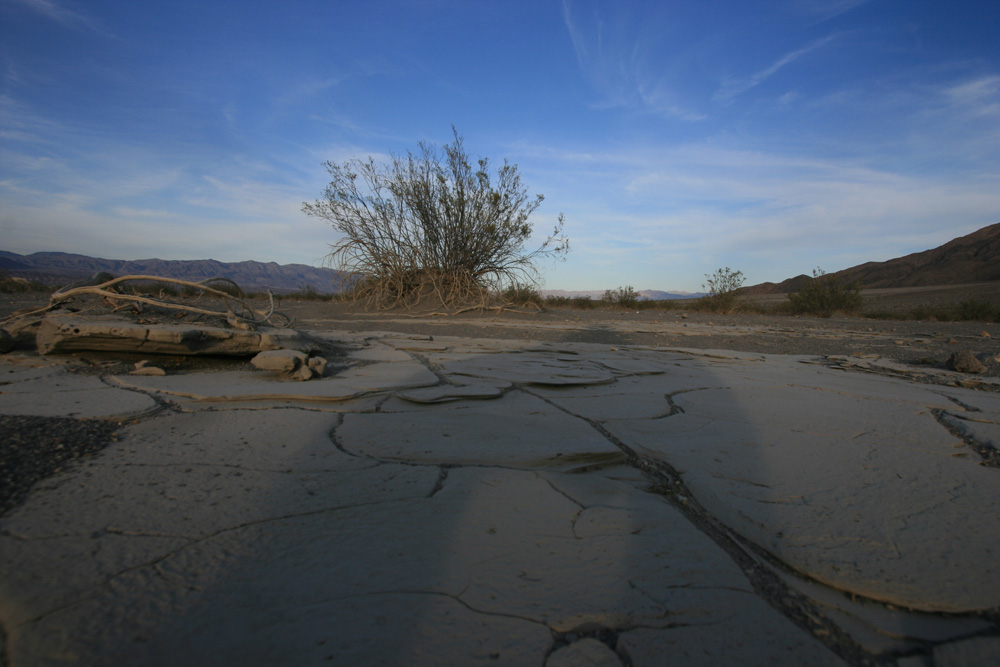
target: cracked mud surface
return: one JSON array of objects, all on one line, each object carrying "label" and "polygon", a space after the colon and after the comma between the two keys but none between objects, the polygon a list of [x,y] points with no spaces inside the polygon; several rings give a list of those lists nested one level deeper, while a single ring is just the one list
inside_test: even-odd
[{"label": "cracked mud surface", "polygon": [[818,348],[797,356],[696,348],[689,336],[680,345],[622,343],[621,323],[602,324],[614,342],[578,342],[579,333],[547,325],[505,332],[505,337],[452,337],[438,323],[402,323],[438,332],[317,328],[344,356],[332,376],[305,383],[280,382],[240,365],[171,371],[166,377],[131,377],[115,367],[74,373],[81,363],[17,353],[0,359],[0,425],[18,431],[21,441],[47,438],[45,426],[104,425],[89,441],[117,440],[47,479],[0,519],[0,610],[8,665],[73,661],[90,664],[279,662],[353,664],[660,665],[667,658],[685,664],[985,664],[1000,654],[1000,509],[995,452],[1000,441],[1000,400],[989,376],[969,379],[939,368]]}]

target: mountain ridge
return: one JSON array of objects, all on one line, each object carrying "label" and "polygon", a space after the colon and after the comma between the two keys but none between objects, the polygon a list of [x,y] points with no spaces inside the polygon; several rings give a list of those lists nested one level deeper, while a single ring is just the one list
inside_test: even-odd
[{"label": "mountain ridge", "polygon": [[[859,281],[864,288],[897,288],[967,284],[1000,280],[1000,223],[995,223],[964,236],[956,238],[938,247],[881,262],[869,262],[828,274],[849,282]],[[796,292],[811,278],[805,275],[799,275],[777,283],[766,282],[742,288],[739,293],[746,295],[773,294]]]},{"label": "mountain ridge", "polygon": [[320,293],[336,293],[348,274],[334,269],[298,264],[281,265],[274,262],[260,262],[252,260],[229,263],[211,259],[201,260],[164,260],[156,258],[133,260],[108,259],[63,252],[37,252],[26,256],[0,250],[0,268],[7,270],[10,275],[54,285],[62,285],[86,279],[102,271],[118,276],[127,275],[149,275],[179,279],[195,282],[216,277],[228,278],[247,291],[263,291],[270,289],[278,293],[285,293],[311,288]]}]

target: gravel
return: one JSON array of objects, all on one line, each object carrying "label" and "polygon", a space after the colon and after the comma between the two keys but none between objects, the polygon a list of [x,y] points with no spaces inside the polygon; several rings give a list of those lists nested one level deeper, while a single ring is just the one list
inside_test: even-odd
[{"label": "gravel", "polygon": [[95,454],[115,440],[115,433],[118,423],[99,420],[22,416],[0,416],[0,500],[0,515],[5,514],[22,503],[32,488],[41,481]]}]

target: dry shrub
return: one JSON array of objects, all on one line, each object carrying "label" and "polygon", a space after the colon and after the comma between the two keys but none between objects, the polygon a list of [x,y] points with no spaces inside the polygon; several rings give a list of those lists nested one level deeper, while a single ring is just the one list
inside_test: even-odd
[{"label": "dry shrub", "polygon": [[515,165],[506,162],[491,176],[488,159],[481,158],[473,165],[456,130],[454,143],[444,146],[441,152],[421,142],[419,153],[393,157],[388,164],[377,164],[373,158],[325,164],[331,179],[320,200],[302,205],[304,213],[328,220],[343,238],[332,246],[328,259],[337,268],[360,277],[349,292],[368,306],[380,309],[433,305],[448,308],[485,304],[511,286],[538,283],[537,260],[548,257],[563,257],[569,250],[568,240],[562,235],[563,219],[561,214],[553,231],[538,248],[530,251],[524,248],[532,233],[530,217],[545,198],[540,194],[531,199]]},{"label": "dry shrub", "polygon": [[847,282],[834,275],[827,274],[820,268],[813,270],[813,277],[797,292],[789,294],[792,312],[796,314],[808,314],[828,318],[836,312],[854,313],[860,310],[863,304],[860,282]]}]

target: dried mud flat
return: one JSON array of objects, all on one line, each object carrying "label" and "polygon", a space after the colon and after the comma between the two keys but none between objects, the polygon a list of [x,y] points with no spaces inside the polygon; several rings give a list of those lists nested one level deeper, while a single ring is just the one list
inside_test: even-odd
[{"label": "dried mud flat", "polygon": [[[955,351],[968,350],[982,357],[988,376],[1000,377],[1000,325],[993,323],[884,320],[839,316],[829,318],[753,315],[726,315],[670,310],[645,309],[638,311],[605,308],[590,310],[559,308],[541,310],[521,309],[497,313],[476,311],[448,317],[405,312],[371,313],[350,304],[286,301],[280,307],[303,329],[327,331],[349,331],[380,330],[414,334],[565,342],[729,350],[775,354],[816,355],[847,355],[871,358],[884,358],[919,367],[944,368],[947,360]],[[880,291],[880,297],[887,305],[908,304],[914,293],[910,290]],[[1000,285],[988,294],[1000,295]]]},{"label": "dried mud flat", "polygon": [[[128,364],[86,353],[44,358],[24,349],[0,357],[0,424],[20,450],[39,448],[34,464],[3,471],[6,480],[41,474],[43,481],[20,490],[0,518],[0,647],[5,664],[225,664],[268,663],[525,665],[800,664],[971,665],[1000,661],[1000,466],[1000,382],[995,364],[978,376],[947,370],[943,361],[958,348],[990,357],[999,354],[997,325],[687,314],[676,311],[573,311],[471,313],[455,317],[366,314],[339,304],[284,302],[281,308],[326,345],[327,377],[306,382],[285,382],[239,361],[170,361],[166,376],[130,376]],[[92,447],[76,464],[65,465],[63,453],[85,443]]]}]

